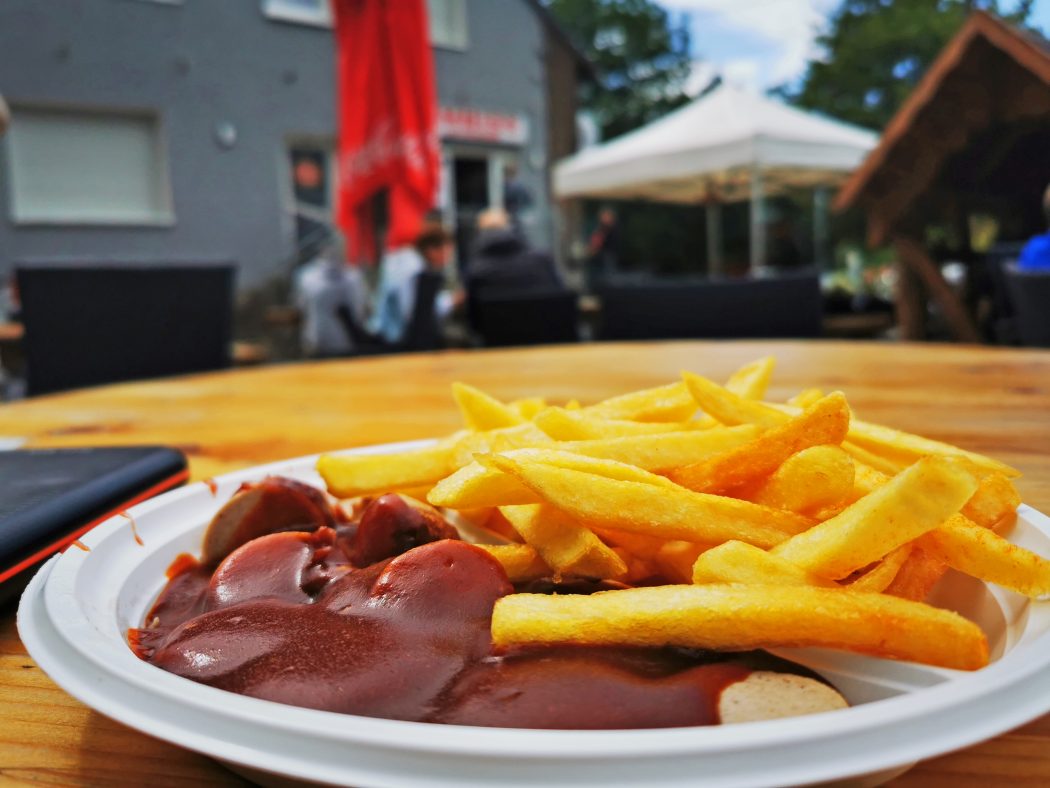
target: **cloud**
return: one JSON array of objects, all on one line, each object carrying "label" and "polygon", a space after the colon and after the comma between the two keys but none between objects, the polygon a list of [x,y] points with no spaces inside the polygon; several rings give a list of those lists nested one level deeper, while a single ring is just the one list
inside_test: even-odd
[{"label": "cloud", "polygon": [[[814,40],[839,0],[663,0],[661,4],[670,10],[689,13],[693,18],[693,31],[702,31],[706,23],[739,31],[751,39],[760,38],[771,50],[750,52],[741,51],[731,59],[735,70],[743,69],[741,63],[746,60],[757,64],[751,68],[763,71],[764,81],[772,85],[794,80],[802,74],[808,61],[819,54]],[[699,56],[705,56],[703,35],[697,35],[694,42]]]}]

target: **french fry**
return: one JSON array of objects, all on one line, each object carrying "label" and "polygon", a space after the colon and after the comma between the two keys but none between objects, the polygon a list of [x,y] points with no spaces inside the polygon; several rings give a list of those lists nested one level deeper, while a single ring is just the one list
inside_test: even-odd
[{"label": "french fry", "polygon": [[479,544],[475,546],[482,548],[496,559],[500,563],[512,583],[524,582],[550,576],[552,571],[543,561],[536,550],[531,546],[523,544],[511,544],[501,545]]},{"label": "french fry", "polygon": [[1013,482],[1002,473],[992,472],[982,478],[975,493],[962,509],[962,514],[979,525],[989,528],[997,528],[1012,521],[1021,502],[1021,498]]},{"label": "french fry", "polygon": [[828,647],[970,671],[988,664],[988,642],[979,627],[955,613],[884,595],[797,586],[786,592],[781,586],[743,585],[674,585],[602,592],[588,596],[520,594],[506,596],[496,601],[492,619],[493,642],[498,646],[546,643],[571,643],[587,645],[667,646],[724,650],[787,647]]},{"label": "french fry", "polygon": [[755,424],[765,428],[778,426],[792,417],[767,404],[742,398],[723,387],[701,376],[688,372],[683,372],[682,376],[687,389],[701,410],[725,425]]},{"label": "french fry", "polygon": [[[497,507],[483,507],[481,508],[457,510],[457,514],[460,519],[456,526],[467,541],[486,543],[492,542],[499,543],[507,542],[516,543],[523,543],[521,537]],[[462,520],[468,524],[465,530],[461,524]]]},{"label": "french fry", "polygon": [[547,407],[546,399],[539,397],[530,397],[516,400],[509,403],[509,407],[515,411],[523,420],[527,421],[531,420],[540,412]]},{"label": "french fry", "polygon": [[[639,482],[673,490],[681,489],[674,482],[663,476],[653,473],[633,464],[605,458],[588,456],[558,449],[533,448],[506,452],[504,456],[519,461],[536,462],[597,475],[613,480]],[[479,459],[484,465],[489,458],[483,455]]]},{"label": "french fry", "polygon": [[803,449],[816,445],[841,443],[848,429],[849,411],[844,395],[837,392],[826,397],[795,418],[770,428],[749,443],[703,461],[675,469],[667,475],[678,484],[698,492],[722,493],[744,484],[756,481],[772,473],[790,457]]},{"label": "french fry", "polygon": [[595,529],[595,533],[607,543],[618,549],[626,550],[633,556],[648,561],[655,562],[656,558],[666,541],[661,538],[634,532],[617,531],[612,529]]},{"label": "french fry", "polygon": [[549,407],[537,414],[533,420],[536,425],[552,439],[563,441],[601,439],[637,435],[666,433],[686,430],[695,428],[695,423],[685,422],[643,422],[600,418],[581,411],[571,411],[563,408]]},{"label": "french fry", "polygon": [[999,472],[1010,478],[1019,476],[1020,472],[1008,465],[992,458],[948,444],[868,422],[854,419],[851,423],[849,441],[856,446],[894,461],[910,464],[925,456],[934,455],[965,458],[986,472]]},{"label": "french fry", "polygon": [[685,371],[682,381],[614,397],[584,408],[573,402],[560,409],[535,398],[504,403],[467,384],[454,384],[454,394],[468,428],[424,449],[390,455],[324,455],[317,465],[333,494],[342,497],[396,491],[458,510],[465,539],[487,541],[493,533],[525,544],[483,545],[518,583],[545,577],[574,576],[655,586],[583,596],[513,595],[498,601],[492,633],[497,644],[553,642],[730,649],[819,645],[970,670],[987,663],[987,645],[978,628],[954,614],[921,603],[949,567],[1034,598],[1050,598],[1050,561],[1007,541],[994,531],[1012,522],[1020,501],[1010,466],[973,452],[854,418],[843,395],[807,388],[785,403],[763,403],[774,361],[766,357],[739,368],[723,386]]},{"label": "french fry", "polygon": [[837,587],[834,582],[814,574],[788,561],[754,546],[738,541],[728,541],[699,555],[693,566],[691,581],[696,584],[735,583],[786,586],[800,586]]},{"label": "french fry", "polygon": [[832,511],[836,514],[851,498],[855,484],[854,462],[847,453],[837,446],[818,445],[805,449],[790,457],[766,479],[755,485],[740,488],[735,492],[735,496],[760,504],[813,517],[819,520],[828,519],[821,514]]},{"label": "french fry", "polygon": [[567,452],[629,463],[657,473],[700,460],[728,450],[752,440],[759,432],[752,424],[729,428],[718,427],[707,430],[694,430],[661,434],[630,436],[597,440],[564,442],[556,447]]},{"label": "french fry", "polygon": [[[480,506],[499,506],[538,503],[543,499],[514,478],[483,460],[486,455],[477,455],[480,460],[455,472],[432,488],[427,500],[433,505],[457,508],[476,508]],[[554,449],[514,449],[504,453],[508,458],[539,462],[605,476],[614,479],[637,481],[664,487],[677,488],[670,480],[631,464]]]},{"label": "french fry", "polygon": [[692,583],[693,566],[700,555],[707,550],[711,549],[711,545],[693,543],[680,540],[673,540],[662,543],[656,553],[654,559],[657,566],[672,584]]},{"label": "french fry", "polygon": [[862,463],[873,470],[888,476],[893,476],[911,464],[909,463],[887,458],[858,445],[849,440],[844,440],[841,445],[858,463]]},{"label": "french fry", "polygon": [[659,578],[659,571],[655,565],[655,560],[648,560],[640,558],[621,549],[617,549],[618,554],[621,554],[628,568],[627,574],[622,578],[622,582],[629,584],[644,584]]},{"label": "french fry", "polygon": [[[854,491],[851,497],[856,500],[874,491],[889,481],[892,477],[854,458]],[[849,451],[843,447],[849,454]]]},{"label": "french fry", "polygon": [[773,550],[775,554],[815,573],[833,579],[841,579],[881,558],[902,545],[934,529],[962,507],[976,489],[977,483],[971,474],[950,459],[927,456],[872,493],[857,501],[838,515],[787,541]]},{"label": "french fry", "polygon": [[[847,441],[843,446],[857,459],[878,469],[892,474],[928,455],[964,458],[986,472],[1000,472],[1011,478],[1019,476],[1020,472],[1000,461],[948,444],[857,419],[852,417]],[[683,372],[683,379],[700,408],[725,425],[751,423],[770,428],[802,412],[799,408],[754,402],[741,398],[710,380],[688,372]]]},{"label": "french fry", "polygon": [[429,447],[391,454],[322,455],[317,461],[317,470],[323,478],[329,492],[338,498],[348,498],[364,494],[381,493],[430,486],[456,469],[454,458],[456,448],[454,440],[446,440]]},{"label": "french fry", "polygon": [[431,505],[459,509],[468,509],[539,503],[542,499],[512,476],[499,470],[474,461],[436,483],[429,492],[427,500]]},{"label": "french fry", "polygon": [[606,579],[623,576],[627,571],[627,566],[617,554],[590,531],[574,522],[570,517],[548,505],[540,505],[506,506],[499,509],[525,542],[533,547],[546,565],[557,574]]},{"label": "french fry", "polygon": [[903,565],[912,553],[913,547],[910,543],[901,546],[887,555],[866,572],[844,586],[847,590],[875,593],[881,593],[894,581]]},{"label": "french fry", "polygon": [[823,391],[818,388],[807,388],[790,398],[787,402],[788,405],[804,409],[810,406],[825,396]]},{"label": "french fry", "polygon": [[460,382],[453,382],[452,387],[453,397],[462,414],[465,425],[468,429],[479,431],[511,427],[526,421],[515,408],[503,403],[477,388]]},{"label": "french fry", "polygon": [[589,414],[609,419],[618,419],[638,421],[667,421],[680,422],[688,419],[696,412],[696,404],[683,383],[674,383],[664,386],[641,390],[608,399],[584,409]]},{"label": "french fry", "polygon": [[883,592],[888,595],[915,601],[922,601],[926,598],[948,569],[948,565],[940,558],[922,548],[918,543],[914,543],[911,552],[902,564],[897,574]]},{"label": "french fry", "polygon": [[[979,481],[978,487],[974,494],[962,509],[962,514],[978,524],[989,528],[1000,529],[1011,523],[1021,502],[1020,496],[1013,482],[1004,474],[997,472],[986,473]],[[858,498],[871,492],[887,482],[890,477],[860,462],[855,462],[854,496]]]},{"label": "french fry", "polygon": [[744,365],[733,373],[726,382],[725,388],[731,392],[745,399],[756,400],[763,400],[768,387],[775,365],[775,357],[767,356]]},{"label": "french fry", "polygon": [[975,523],[960,515],[956,515],[920,540],[921,548],[957,570],[985,581],[995,583],[1023,595],[1035,598],[1044,598],[1050,595],[1050,562],[1026,549],[1011,543],[991,530]]},{"label": "french fry", "polygon": [[464,434],[456,440],[452,457],[453,465],[452,470],[462,467],[473,461],[475,455],[527,447],[549,445],[553,443],[548,436],[531,422],[526,422],[515,426]]},{"label": "french fry", "polygon": [[486,459],[502,470],[515,476],[547,502],[568,513],[584,526],[628,531],[684,541],[717,543],[729,539],[737,539],[768,548],[785,540],[788,533],[797,533],[811,526],[811,521],[796,515],[729,498],[696,493],[680,488],[667,487],[635,481],[621,481],[597,475],[541,463],[514,460],[504,456],[494,455]]},{"label": "french fry", "polygon": [[[737,427],[607,439],[602,440],[555,443],[547,441],[549,447],[573,454],[618,461],[656,472],[688,463],[745,443],[758,433],[751,424]],[[499,470],[471,462],[435,484],[428,497],[429,502],[437,506],[463,508],[538,503],[540,498],[511,477]],[[479,453],[484,453],[478,439]],[[513,451],[507,451],[508,456],[515,456]]]}]

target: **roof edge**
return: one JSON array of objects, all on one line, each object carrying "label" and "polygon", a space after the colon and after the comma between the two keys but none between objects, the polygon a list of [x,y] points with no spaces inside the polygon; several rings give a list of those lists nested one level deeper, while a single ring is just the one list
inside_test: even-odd
[{"label": "roof edge", "polygon": [[959,64],[973,42],[980,37],[1010,57],[1042,80],[1050,84],[1050,52],[1044,51],[1035,40],[1023,31],[984,11],[975,11],[953,38],[947,43],[921,80],[893,117],[883,132],[877,145],[836,195],[832,207],[837,212],[846,210],[857,202],[892,150],[906,133],[918,115],[930,102],[943,82]]},{"label": "roof edge", "polygon": [[526,0],[527,4],[531,7],[541,21],[558,41],[569,50],[576,62],[578,67],[584,71],[587,77],[593,81],[598,81],[598,73],[595,65],[577,44],[545,5],[539,0]]}]

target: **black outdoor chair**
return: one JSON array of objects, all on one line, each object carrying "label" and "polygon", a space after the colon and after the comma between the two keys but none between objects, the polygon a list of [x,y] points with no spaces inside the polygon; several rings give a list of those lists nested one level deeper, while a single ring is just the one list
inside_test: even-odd
[{"label": "black outdoor chair", "polygon": [[231,365],[235,265],[229,264],[138,264],[130,265],[28,264],[15,268],[21,302],[28,395],[35,395],[107,383],[221,369]]},{"label": "black outdoor chair", "polygon": [[387,342],[358,325],[347,307],[339,307],[338,315],[354,342],[354,348],[350,355],[361,356],[432,350],[444,347],[444,340],[436,311],[436,298],[444,283],[444,276],[440,272],[424,271],[417,275],[416,290],[412,314],[403,338],[397,342]]},{"label": "black outdoor chair", "polygon": [[1009,293],[1015,312],[1015,319],[1017,334],[1022,344],[1030,346],[1050,347],[1050,271],[1020,271],[1013,265],[1007,265],[1003,268]]},{"label": "black outdoor chair", "polygon": [[814,273],[784,275],[768,279],[674,282],[657,282],[641,285],[610,286],[599,290],[602,308],[600,338],[607,340],[691,338],[730,338],[817,337],[821,335],[822,301],[818,275]]},{"label": "black outdoor chair", "polygon": [[567,343],[579,341],[579,319],[578,296],[574,291],[558,289],[515,292],[503,290],[485,290],[478,294],[474,310],[477,330],[486,346],[491,347]]},{"label": "black outdoor chair", "polygon": [[1007,281],[1007,268],[1016,264],[1024,244],[1016,242],[995,244],[973,268],[974,278],[973,286],[978,298],[983,297],[987,303],[984,331],[992,341],[1001,344],[1015,344],[1019,341],[1016,311]]}]

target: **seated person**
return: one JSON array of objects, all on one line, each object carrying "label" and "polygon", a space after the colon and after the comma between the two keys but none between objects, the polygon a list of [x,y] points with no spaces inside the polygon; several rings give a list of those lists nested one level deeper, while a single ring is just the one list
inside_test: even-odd
[{"label": "seated person", "polygon": [[[1050,230],[1049,232],[1032,237],[1023,248],[1017,266],[1018,270],[1032,270],[1050,271]],[[1048,226],[1050,226],[1050,186],[1048,186],[1043,198],[1043,207]]]},{"label": "seated person", "polygon": [[508,215],[500,209],[489,209],[478,216],[478,234],[467,271],[466,282],[468,320],[475,329],[477,325],[474,313],[478,296],[484,291],[500,291],[522,293],[532,290],[557,290],[565,288],[550,254],[532,248],[512,227]]},{"label": "seated person", "polygon": [[[395,344],[403,339],[414,310],[417,276],[425,270],[443,271],[451,255],[452,236],[441,224],[427,223],[412,246],[394,250],[386,255],[382,263],[375,302],[375,310],[369,328],[383,342]],[[435,314],[439,320],[445,319],[462,298],[459,294],[443,291],[438,294],[435,304]]]},{"label": "seated person", "polygon": [[323,357],[351,354],[355,343],[340,317],[340,310],[346,310],[359,322],[363,319],[367,300],[367,286],[359,269],[348,265],[342,239],[335,231],[329,231],[316,256],[299,268],[295,274],[293,285],[295,303],[301,316],[300,331],[300,342],[303,353],[311,357]]},{"label": "seated person", "polygon": [[804,261],[794,237],[794,229],[791,223],[784,218],[771,225],[766,263],[769,267],[779,270],[790,270],[804,267]]}]

